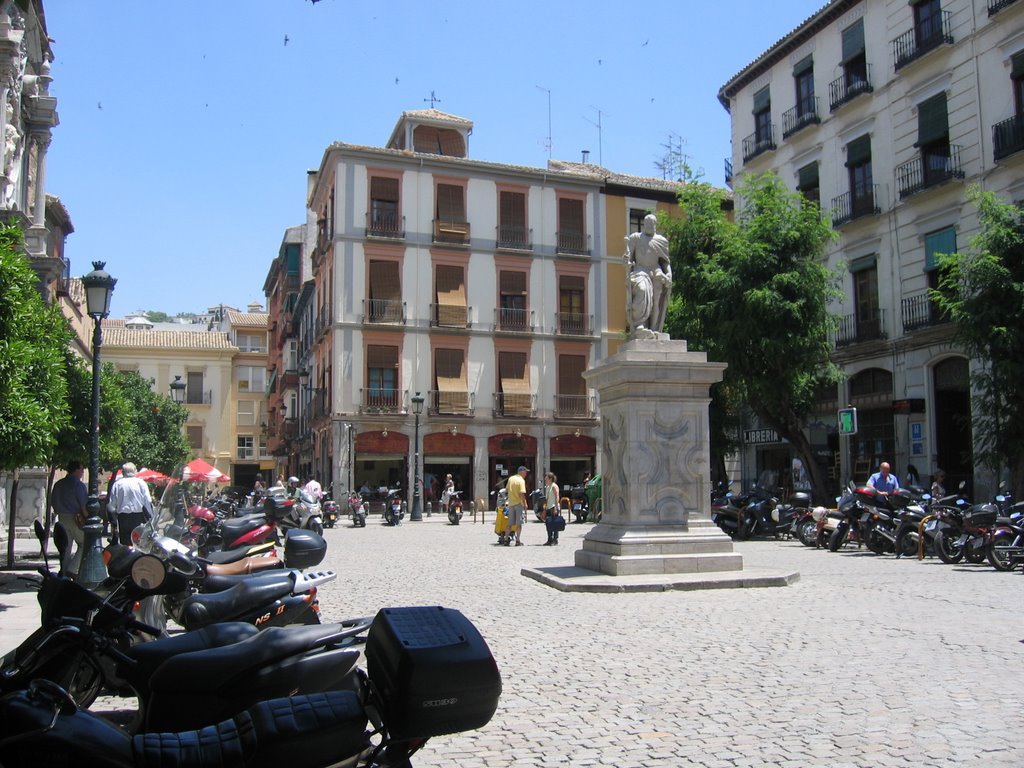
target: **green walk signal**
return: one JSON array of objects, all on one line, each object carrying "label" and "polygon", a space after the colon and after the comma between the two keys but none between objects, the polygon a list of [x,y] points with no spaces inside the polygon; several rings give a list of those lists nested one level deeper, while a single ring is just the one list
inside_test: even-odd
[{"label": "green walk signal", "polygon": [[857,408],[850,408],[840,409],[838,413],[839,431],[840,435],[852,435],[857,433]]}]

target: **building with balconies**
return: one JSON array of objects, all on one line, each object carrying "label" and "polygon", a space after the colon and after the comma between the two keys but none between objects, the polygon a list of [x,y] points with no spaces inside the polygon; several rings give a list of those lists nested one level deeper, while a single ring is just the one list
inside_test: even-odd
[{"label": "building with balconies", "polygon": [[[930,304],[927,291],[938,284],[940,256],[967,246],[978,225],[975,211],[964,201],[967,184],[977,183],[1013,202],[1024,196],[1024,132],[1024,3],[996,0],[832,0],[721,87],[718,98],[731,115],[733,156],[726,161],[734,177],[771,170],[822,208],[840,236],[826,257],[842,276],[845,299],[833,309],[840,318],[833,357],[849,376],[836,392],[822,393],[818,417],[808,428],[823,465],[837,482],[852,478],[862,482],[884,459],[900,470],[914,463],[923,477],[943,467],[950,481],[983,479],[971,464],[971,399],[969,375],[974,364],[954,343],[952,325]],[[756,472],[789,466],[789,447],[777,441],[748,447],[746,465]],[[859,433],[840,442],[835,426],[837,405],[858,406]],[[774,126],[780,119],[784,129],[776,142]]]}]

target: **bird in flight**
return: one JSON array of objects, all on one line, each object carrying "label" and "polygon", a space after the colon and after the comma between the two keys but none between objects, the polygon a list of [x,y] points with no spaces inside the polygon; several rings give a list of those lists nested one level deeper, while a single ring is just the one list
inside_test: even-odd
[{"label": "bird in flight", "polygon": [[100,110],[104,109],[103,108],[101,102],[98,102],[97,104],[97,108]]},{"label": "bird in flight", "polygon": [[646,47],[648,44],[649,42],[649,38],[642,43],[641,47]]},{"label": "bird in flight", "polygon": [[284,37],[284,46],[287,46],[289,41],[289,36],[286,34]]}]

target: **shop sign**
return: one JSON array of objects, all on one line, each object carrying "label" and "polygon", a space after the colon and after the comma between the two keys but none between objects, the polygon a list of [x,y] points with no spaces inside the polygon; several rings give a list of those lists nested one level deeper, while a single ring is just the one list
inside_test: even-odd
[{"label": "shop sign", "polygon": [[744,433],[744,441],[748,444],[761,444],[780,443],[782,441],[777,432],[773,429],[765,429],[746,430]]}]

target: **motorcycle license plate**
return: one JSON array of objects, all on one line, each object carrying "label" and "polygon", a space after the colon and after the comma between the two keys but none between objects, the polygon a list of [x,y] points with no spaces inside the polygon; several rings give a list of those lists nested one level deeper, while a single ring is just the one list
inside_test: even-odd
[{"label": "motorcycle license plate", "polygon": [[930,532],[936,530],[938,526],[938,519],[933,519],[928,521],[925,525],[924,530]]}]

